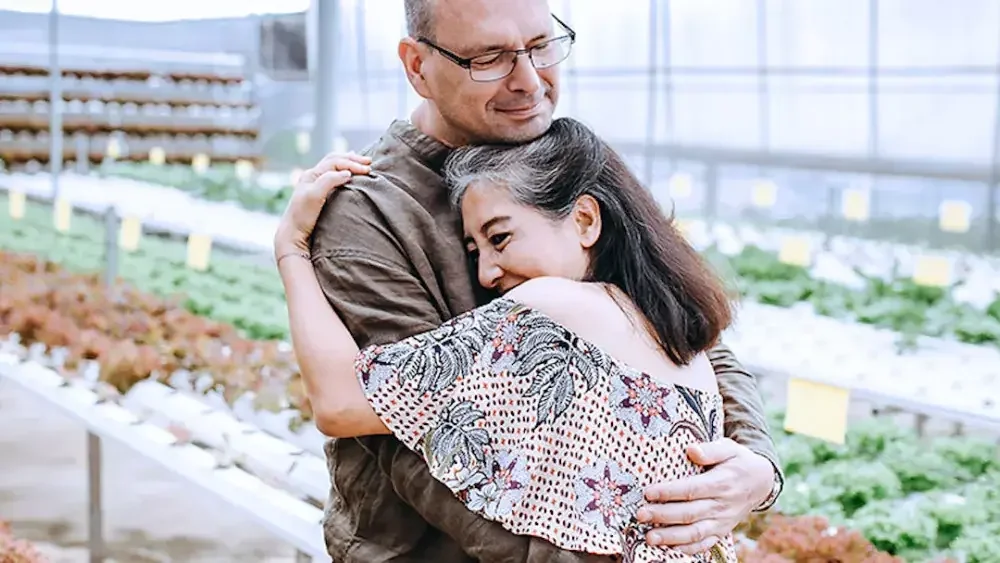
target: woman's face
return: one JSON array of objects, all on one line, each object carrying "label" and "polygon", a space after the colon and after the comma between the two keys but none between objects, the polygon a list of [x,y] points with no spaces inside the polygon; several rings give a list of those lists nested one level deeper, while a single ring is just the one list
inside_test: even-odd
[{"label": "woman's face", "polygon": [[506,187],[484,182],[476,182],[467,189],[461,203],[467,250],[478,258],[478,281],[483,287],[503,293],[532,278],[549,276],[580,280],[586,275],[589,263],[589,251],[599,235],[600,216],[596,201],[587,196],[581,198],[572,212],[564,218],[554,220],[540,211],[515,202]]}]

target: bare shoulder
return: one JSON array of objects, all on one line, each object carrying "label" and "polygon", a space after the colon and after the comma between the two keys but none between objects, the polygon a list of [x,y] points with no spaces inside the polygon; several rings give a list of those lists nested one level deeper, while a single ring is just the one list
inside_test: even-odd
[{"label": "bare shoulder", "polygon": [[541,277],[526,281],[503,296],[507,298],[539,311],[572,330],[580,328],[592,318],[587,312],[603,308],[611,299],[601,287],[595,284],[555,277]]}]

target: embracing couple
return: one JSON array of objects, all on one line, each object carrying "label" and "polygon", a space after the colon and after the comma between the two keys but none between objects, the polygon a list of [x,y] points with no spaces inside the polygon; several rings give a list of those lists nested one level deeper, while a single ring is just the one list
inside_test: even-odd
[{"label": "embracing couple", "polygon": [[275,253],[287,297],[293,342],[318,428],[332,438],[326,450],[333,483],[324,523],[328,550],[334,562],[735,561],[732,530],[753,511],[767,509],[781,492],[782,479],[755,382],[718,338],[732,320],[731,302],[723,285],[616,153],[584,124],[552,117],[559,90],[559,65],[569,56],[577,34],[541,0],[405,0],[408,34],[399,44],[399,55],[411,85],[424,99],[408,121],[396,121],[363,156],[331,154],[301,177],[275,236]]}]

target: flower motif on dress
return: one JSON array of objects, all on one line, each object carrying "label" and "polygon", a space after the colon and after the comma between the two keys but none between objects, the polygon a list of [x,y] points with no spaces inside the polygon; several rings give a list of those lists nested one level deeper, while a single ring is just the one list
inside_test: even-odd
[{"label": "flower motif on dress", "polygon": [[365,390],[369,395],[378,391],[385,383],[393,378],[396,370],[393,364],[384,360],[382,355],[385,350],[383,346],[375,346],[362,351],[355,362],[355,370]]},{"label": "flower motif on dress", "polygon": [[507,451],[500,451],[492,461],[492,469],[488,478],[481,486],[469,491],[467,504],[470,509],[481,513],[488,518],[494,518],[509,515],[520,501],[530,478],[523,455],[519,456]]},{"label": "flower motif on dress", "polygon": [[672,422],[677,418],[679,399],[676,389],[670,385],[660,385],[648,375],[636,372],[634,375],[626,370],[620,370],[617,377],[612,377],[612,388],[610,398],[611,405],[617,415],[635,431],[655,437],[671,433]]},{"label": "flower motif on dress", "polygon": [[473,466],[463,464],[457,461],[446,471],[440,471],[437,477],[454,492],[459,493],[468,489],[486,480],[486,475]]},{"label": "flower motif on dress", "polygon": [[642,499],[642,492],[635,477],[625,471],[614,461],[601,459],[591,466],[584,468],[575,483],[576,507],[584,521],[600,529],[620,531],[633,517]]},{"label": "flower motif on dress", "polygon": [[468,491],[467,504],[469,509],[490,519],[495,519],[500,514],[503,492],[496,483],[489,482],[477,488]]},{"label": "flower motif on dress", "polygon": [[499,324],[492,340],[492,354],[490,360],[490,367],[493,374],[498,374],[506,370],[513,369],[517,358],[519,345],[521,338],[517,320],[518,312],[513,312],[502,319]]}]

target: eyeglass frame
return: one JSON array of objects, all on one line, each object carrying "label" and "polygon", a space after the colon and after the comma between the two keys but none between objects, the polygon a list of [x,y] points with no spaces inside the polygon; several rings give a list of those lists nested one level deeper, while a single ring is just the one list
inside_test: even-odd
[{"label": "eyeglass frame", "polygon": [[[503,79],[511,75],[516,68],[517,63],[521,56],[527,54],[531,60],[534,68],[539,69],[535,64],[531,54],[534,49],[552,42],[569,38],[571,49],[575,42],[577,33],[573,29],[554,14],[549,14],[567,34],[554,37],[533,46],[521,49],[493,51],[487,52],[471,57],[462,57],[442,47],[422,36],[418,36],[415,40],[432,48],[455,64],[469,71],[470,79],[476,82],[487,83]],[[499,55],[511,52],[514,56],[513,63],[509,72],[501,76],[487,80],[477,80],[472,75],[472,61],[478,58],[489,55]],[[558,62],[542,68],[549,68],[563,62],[565,58]]]}]

